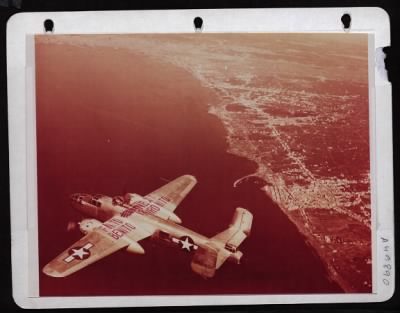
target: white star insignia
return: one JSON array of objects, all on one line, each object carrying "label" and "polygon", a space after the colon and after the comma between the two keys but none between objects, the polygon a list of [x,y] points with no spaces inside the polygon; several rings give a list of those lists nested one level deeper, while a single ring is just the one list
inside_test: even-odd
[{"label": "white star insignia", "polygon": [[94,246],[92,243],[88,242],[83,247],[79,247],[71,248],[68,252],[69,255],[63,260],[67,263],[73,262],[71,261],[75,260],[82,260],[88,258],[90,255],[90,251],[88,250]]},{"label": "white star insignia", "polygon": [[181,240],[182,245],[182,249],[186,249],[186,250],[190,251],[192,246],[193,246],[193,244],[189,242],[189,238],[187,236],[184,241]]},{"label": "white star insignia", "polygon": [[83,259],[85,255],[89,254],[90,253],[83,248],[79,248],[81,249],[71,249],[73,250],[73,254],[70,255],[74,257],[78,257],[82,260]]}]

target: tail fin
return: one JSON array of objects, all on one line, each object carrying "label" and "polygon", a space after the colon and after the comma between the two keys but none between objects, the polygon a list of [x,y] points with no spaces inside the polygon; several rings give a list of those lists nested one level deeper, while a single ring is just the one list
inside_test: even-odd
[{"label": "tail fin", "polygon": [[240,245],[250,234],[252,225],[253,215],[247,210],[243,208],[237,207],[229,228],[213,237],[212,240],[224,243],[225,247],[228,251],[235,252]]},{"label": "tail fin", "polygon": [[239,251],[237,249],[240,245],[250,234],[252,225],[253,215],[246,209],[238,207],[236,210],[229,228],[222,232],[211,238],[209,243],[205,246],[198,249],[195,254],[191,264],[192,270],[204,277],[212,277],[215,275],[215,271],[220,268],[227,259],[231,260],[239,264],[241,258],[243,254]]}]

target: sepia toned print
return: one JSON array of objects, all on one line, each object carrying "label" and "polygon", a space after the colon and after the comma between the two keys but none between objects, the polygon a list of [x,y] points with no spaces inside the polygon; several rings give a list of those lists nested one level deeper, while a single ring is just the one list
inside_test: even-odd
[{"label": "sepia toned print", "polygon": [[[366,34],[145,34],[141,35],[66,35],[36,36],[36,95],[40,296],[129,295],[348,293],[372,293],[371,224],[368,89],[368,38]],[[64,250],[63,259],[70,263],[90,260],[93,245],[81,244],[74,250],[67,249],[83,237],[77,223],[91,217],[73,209],[70,196],[103,194],[112,197],[120,196],[128,203],[129,217],[138,215],[130,208],[126,195],[137,194],[143,197],[183,175],[192,178],[198,183],[180,202],[169,221],[212,239],[228,226],[237,207],[253,216],[250,236],[240,246],[241,256],[239,265],[228,262],[207,280],[193,272],[192,259],[196,260],[196,251],[185,251],[190,239],[172,244],[160,239],[160,233],[155,231],[139,242],[135,254],[127,253],[125,245],[115,252],[66,277],[53,277],[46,266]],[[157,215],[150,211],[142,215]]]}]

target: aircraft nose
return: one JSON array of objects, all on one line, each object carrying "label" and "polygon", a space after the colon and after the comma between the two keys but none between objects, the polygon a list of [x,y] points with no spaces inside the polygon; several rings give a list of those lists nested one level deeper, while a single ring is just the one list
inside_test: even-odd
[{"label": "aircraft nose", "polygon": [[76,206],[79,202],[80,201],[79,198],[79,194],[75,193],[71,195],[70,196],[71,203],[74,208],[76,208]]},{"label": "aircraft nose", "polygon": [[70,196],[71,201],[72,200],[77,200],[78,196],[78,194],[76,193],[72,194]]},{"label": "aircraft nose", "polygon": [[85,202],[89,202],[92,197],[90,194],[82,193],[75,193],[70,195],[70,199],[73,205],[81,205]]},{"label": "aircraft nose", "polygon": [[70,198],[73,205],[80,204],[81,204],[83,200],[87,200],[88,197],[90,197],[89,195],[80,193],[75,193],[71,195],[70,194]]}]

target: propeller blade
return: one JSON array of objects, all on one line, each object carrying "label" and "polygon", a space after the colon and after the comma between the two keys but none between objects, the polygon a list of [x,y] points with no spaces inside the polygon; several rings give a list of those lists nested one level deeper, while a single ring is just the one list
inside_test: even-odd
[{"label": "propeller blade", "polygon": [[67,225],[67,230],[68,232],[71,231],[75,230],[77,227],[77,223],[73,221],[70,221]]}]

